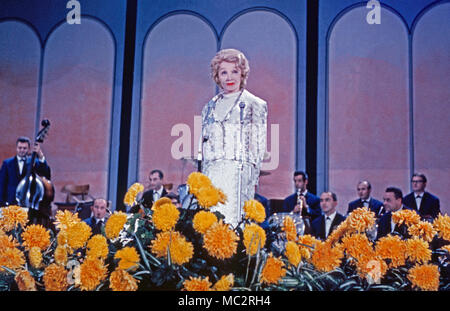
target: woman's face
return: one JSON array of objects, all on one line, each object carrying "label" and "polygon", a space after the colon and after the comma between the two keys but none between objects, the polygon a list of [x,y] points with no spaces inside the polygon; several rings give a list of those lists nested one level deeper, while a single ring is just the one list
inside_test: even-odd
[{"label": "woman's face", "polygon": [[241,80],[241,71],[239,67],[235,63],[223,61],[219,66],[218,75],[219,80],[221,88],[223,89],[225,93],[232,93],[236,92],[240,90]]}]

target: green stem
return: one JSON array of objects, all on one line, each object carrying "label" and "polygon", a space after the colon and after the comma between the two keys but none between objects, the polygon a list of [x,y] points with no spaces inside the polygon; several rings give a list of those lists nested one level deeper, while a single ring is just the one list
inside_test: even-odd
[{"label": "green stem", "polygon": [[140,241],[136,234],[133,233],[133,237],[134,236],[140,252],[144,262],[145,266],[147,267],[148,271],[152,271],[148,262],[147,258],[146,258],[144,250]]}]

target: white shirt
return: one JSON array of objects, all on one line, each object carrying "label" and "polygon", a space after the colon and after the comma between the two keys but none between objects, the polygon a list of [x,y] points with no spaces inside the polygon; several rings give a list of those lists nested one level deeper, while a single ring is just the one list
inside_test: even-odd
[{"label": "white shirt", "polygon": [[325,237],[328,237],[331,227],[332,222],[333,222],[335,217],[337,213],[337,211],[335,211],[335,212],[328,216],[324,215],[325,219]]},{"label": "white shirt", "polygon": [[21,175],[23,170],[24,164],[26,161],[26,157],[23,157],[24,161],[21,161],[21,157],[17,156],[16,157],[18,162],[19,168],[19,175]]},{"label": "white shirt", "polygon": [[[424,192],[420,192],[422,193],[414,193],[414,195],[416,203],[417,208],[419,209],[420,207],[421,202],[423,198]],[[419,196],[421,197],[418,197]]]},{"label": "white shirt", "polygon": [[162,185],[159,190],[154,190],[153,193],[153,201],[156,202],[160,197],[161,199],[163,189]]},{"label": "white shirt", "polygon": [[370,197],[365,200],[361,199],[361,201],[366,201],[363,203],[363,207],[369,207],[369,202],[370,204],[371,197]]}]

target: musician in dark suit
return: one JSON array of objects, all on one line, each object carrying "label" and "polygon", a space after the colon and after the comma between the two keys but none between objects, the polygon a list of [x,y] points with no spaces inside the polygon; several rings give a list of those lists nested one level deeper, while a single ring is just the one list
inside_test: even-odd
[{"label": "musician in dark suit", "polygon": [[425,191],[427,183],[427,179],[425,175],[420,173],[416,173],[412,175],[411,183],[411,187],[413,191],[404,197],[403,200],[403,204],[417,211],[423,220],[428,220],[432,221],[439,215],[440,211],[440,203],[439,198],[434,195],[430,193]]},{"label": "musician in dark suit", "polygon": [[95,199],[91,208],[92,213],[91,217],[82,220],[87,223],[91,227],[92,231],[92,235],[101,234],[105,224],[107,220],[110,213],[109,210],[109,203],[107,200],[100,198]]},{"label": "musician in dark suit", "polygon": [[16,190],[19,183],[26,175],[31,166],[31,157],[27,154],[32,151],[37,153],[37,158],[35,162],[35,170],[37,174],[50,180],[51,175],[50,168],[47,163],[40,147],[39,143],[35,143],[31,151],[31,143],[29,137],[19,137],[16,142],[16,155],[3,161],[0,171],[0,206],[12,205],[17,204],[16,195]]},{"label": "musician in dark suit", "polygon": [[411,209],[403,204],[403,198],[402,191],[395,187],[388,187],[385,191],[383,198],[383,204],[386,212],[379,220],[378,225],[377,236],[377,240],[389,234],[396,234],[404,236],[407,234],[407,229],[405,225],[397,226],[392,220],[392,213],[399,211],[403,209]]},{"label": "musician in dark suit", "polygon": [[336,207],[338,203],[336,194],[330,191],[326,192],[323,192],[320,197],[320,207],[323,214],[315,219],[311,224],[311,230],[312,235],[321,240],[326,240],[329,235],[339,226],[339,224],[345,220],[345,216],[344,216],[337,212]]},{"label": "musician in dark suit", "polygon": [[354,210],[361,207],[365,207],[369,208],[373,212],[374,212],[377,218],[379,218],[385,213],[385,209],[383,207],[383,203],[380,201],[375,199],[370,196],[371,192],[371,186],[370,182],[366,181],[360,181],[357,186],[357,193],[359,198],[349,203],[348,208],[347,215],[351,213]]},{"label": "musician in dark suit", "polygon": [[166,190],[163,186],[163,180],[164,176],[162,170],[155,169],[150,172],[149,177],[149,190],[145,192],[142,197],[143,199],[143,203],[144,207],[148,208],[152,208],[153,203],[162,197],[166,197],[168,194]]},{"label": "musician in dark suit", "polygon": [[[307,190],[308,181],[308,177],[306,173],[301,171],[296,171],[294,174],[294,184],[297,192],[285,198],[283,203],[282,212],[287,213],[292,211],[295,212],[301,212],[302,216],[310,217],[312,221],[313,220],[318,217],[322,214],[320,207],[320,199],[316,196]],[[297,203],[299,199],[302,201],[301,205]]]}]

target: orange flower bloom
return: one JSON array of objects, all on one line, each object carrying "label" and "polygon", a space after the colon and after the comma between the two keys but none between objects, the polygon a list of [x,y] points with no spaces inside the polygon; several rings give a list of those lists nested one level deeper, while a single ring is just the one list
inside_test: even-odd
[{"label": "orange flower bloom", "polygon": [[429,248],[429,244],[425,241],[421,239],[417,238],[411,238],[413,239],[406,240],[407,252],[407,254],[411,262],[427,263],[431,258],[431,251]]},{"label": "orange flower bloom", "polygon": [[213,186],[212,185],[211,180],[205,175],[199,172],[193,172],[188,176],[187,180],[187,184],[189,188],[189,192],[194,195],[197,196],[199,190],[203,187]]},{"label": "orange flower bloom", "polygon": [[152,207],[153,213],[152,219],[155,226],[158,230],[167,231],[173,229],[177,222],[179,218],[180,213],[176,207],[176,206],[171,203],[167,203],[169,204],[156,205]]},{"label": "orange flower bloom", "polygon": [[358,260],[364,256],[368,256],[372,257],[376,254],[373,248],[373,243],[369,241],[368,237],[364,234],[358,233],[354,233],[356,234],[346,235],[342,240],[342,244],[344,249],[348,256],[350,256]]},{"label": "orange flower bloom", "polygon": [[105,233],[107,238],[109,239],[113,239],[118,237],[125,224],[127,221],[127,214],[126,214],[122,212],[118,212],[116,211],[115,213],[110,216],[105,225]]},{"label": "orange flower bloom", "polygon": [[106,278],[107,274],[107,268],[101,259],[87,257],[81,265],[80,268],[80,274],[81,290],[95,290],[98,285]]},{"label": "orange flower bloom", "polygon": [[23,240],[23,244],[28,250],[34,247],[38,247],[42,250],[46,249],[50,244],[50,235],[47,229],[46,229],[41,225],[28,225],[25,229],[21,236],[22,236]]},{"label": "orange flower bloom", "polygon": [[185,287],[181,290],[188,291],[212,291],[211,287],[212,285],[210,281],[209,282],[209,277],[207,277],[203,279],[200,277],[196,278],[191,276],[189,280],[185,280],[183,284],[184,286]]},{"label": "orange flower bloom", "polygon": [[134,247],[125,247],[122,249],[117,251],[114,257],[116,259],[120,259],[118,267],[120,269],[126,270],[128,269],[135,270],[139,267],[138,266],[140,260],[140,256],[139,255]]},{"label": "orange flower bloom", "polygon": [[0,250],[17,247],[19,245],[15,239],[11,236],[5,235],[0,235]]},{"label": "orange flower bloom", "polygon": [[132,206],[136,204],[136,198],[138,194],[144,190],[144,186],[142,184],[138,183],[134,183],[128,190],[124,198],[124,204],[129,205],[127,206]]},{"label": "orange flower bloom", "polygon": [[[25,263],[25,259],[24,255],[19,249],[15,248],[5,248],[7,249],[0,250],[0,266],[4,266],[13,270],[17,270],[21,268]],[[0,267],[0,272],[6,271],[4,269]]]},{"label": "orange flower bloom", "polygon": [[265,245],[266,241],[266,234],[263,228],[262,228],[256,224],[252,223],[253,224],[247,224],[245,227],[243,233],[244,239],[243,243],[246,248],[247,255],[248,254],[252,256],[255,255],[258,251],[258,249],[262,249]]},{"label": "orange flower bloom", "polygon": [[285,251],[285,255],[288,259],[289,263],[296,267],[298,266],[301,261],[302,257],[300,249],[298,245],[293,241],[288,241],[286,244]]},{"label": "orange flower bloom", "polygon": [[31,266],[35,267],[33,268],[38,268],[41,266],[42,260],[43,259],[42,256],[41,251],[39,247],[32,247],[29,251],[29,259]]},{"label": "orange flower bloom", "polygon": [[408,232],[411,236],[416,237],[420,237],[426,241],[431,242],[436,234],[437,233],[432,224],[428,222],[422,221],[418,223],[413,225],[408,228]]},{"label": "orange flower bloom", "polygon": [[18,287],[20,291],[37,291],[36,286],[35,280],[34,279],[27,270],[22,270],[18,272],[17,271],[15,278],[14,278]]},{"label": "orange flower bloom", "polygon": [[68,286],[67,278],[68,272],[63,266],[53,263],[44,270],[44,274],[43,278],[44,284],[46,291],[65,291]]},{"label": "orange flower bloom", "polygon": [[249,200],[244,203],[243,209],[245,213],[245,218],[248,219],[256,221],[258,223],[260,223],[264,221],[266,217],[265,209],[264,207],[259,201],[252,199],[253,200]]},{"label": "orange flower bloom", "polygon": [[208,209],[218,204],[220,198],[218,189],[211,185],[209,186],[201,187],[198,191],[196,195],[196,197],[200,206],[206,209]]},{"label": "orange flower bloom", "polygon": [[417,287],[423,290],[432,291],[437,291],[439,287],[439,271],[437,266],[431,264],[417,265],[417,263],[414,267],[409,270],[408,277],[414,287]]},{"label": "orange flower bloom", "polygon": [[28,215],[26,211],[22,208],[16,205],[9,205],[11,206],[3,207],[2,210],[2,218],[0,218],[0,222],[1,226],[4,231],[10,231],[14,229],[20,225],[23,227],[25,227],[28,221]]},{"label": "orange flower bloom", "polygon": [[151,241],[151,251],[158,257],[163,257],[167,258],[168,254],[167,249],[170,249],[171,260],[176,264],[181,265],[188,262],[193,256],[193,247],[192,243],[188,242],[185,237],[178,232],[174,231],[167,231],[160,233],[158,233],[156,239]]},{"label": "orange flower bloom", "polygon": [[312,255],[311,260],[312,264],[320,271],[327,272],[331,271],[339,267],[341,263],[343,256],[343,247],[339,244],[333,248],[330,243],[320,242],[316,246]]},{"label": "orange flower bloom", "polygon": [[415,212],[414,210],[402,209],[402,210],[392,213],[392,221],[397,224],[400,225],[404,224],[408,226],[415,225],[413,224],[418,224],[420,221],[420,215]]},{"label": "orange flower bloom", "polygon": [[216,258],[221,259],[226,259],[232,257],[236,253],[238,237],[234,231],[230,229],[228,224],[224,224],[222,220],[213,224],[205,233],[203,243],[203,247],[207,250],[209,255]]},{"label": "orange flower bloom", "polygon": [[233,285],[234,283],[234,276],[233,274],[229,274],[221,277],[221,279],[217,281],[213,288],[217,291],[229,291]]},{"label": "orange flower bloom", "polygon": [[277,284],[286,274],[286,269],[284,269],[284,265],[283,261],[279,258],[275,258],[274,259],[273,254],[270,254],[267,259],[265,264],[261,272],[261,280],[260,278],[261,283],[273,284]]},{"label": "orange flower bloom", "polygon": [[376,221],[375,214],[366,207],[360,207],[362,208],[358,208],[351,212],[346,220],[348,227],[354,232],[364,232],[373,227]]},{"label": "orange flower bloom", "polygon": [[395,268],[404,265],[406,260],[407,254],[407,250],[406,243],[398,236],[389,235],[379,239],[376,245],[376,255],[384,259],[388,259],[392,261],[389,265],[390,268]]},{"label": "orange flower bloom", "polygon": [[88,242],[87,245],[87,256],[92,257],[96,257],[106,259],[107,256],[109,252],[108,246],[106,238],[103,235],[97,234],[93,236],[92,236]]},{"label": "orange flower bloom", "polygon": [[58,230],[63,231],[67,229],[69,227],[77,223],[81,222],[81,219],[79,218],[77,213],[73,213],[68,210],[63,210],[65,211],[58,210],[55,217],[56,218],[55,225]]},{"label": "orange flower bloom", "polygon": [[215,223],[218,221],[216,215],[211,212],[205,211],[201,211],[196,213],[193,219],[193,228],[198,232],[202,234],[205,234],[208,229]]},{"label": "orange flower bloom", "polygon": [[439,216],[434,220],[433,225],[435,229],[438,233],[440,237],[448,241],[450,241],[450,216],[446,215],[439,214]]},{"label": "orange flower bloom", "polygon": [[138,284],[139,280],[135,279],[132,275],[125,271],[121,269],[117,269],[111,273],[110,278],[110,288],[114,291],[136,291],[138,288]]},{"label": "orange flower bloom", "polygon": [[284,231],[286,235],[286,239],[289,241],[296,241],[297,239],[297,233],[296,226],[293,219],[290,216],[286,216],[285,218],[284,216],[282,230]]},{"label": "orange flower bloom", "polygon": [[55,250],[54,254],[54,258],[56,263],[64,266],[66,265],[68,260],[67,247],[58,245]]},{"label": "orange flower bloom", "polygon": [[72,225],[66,229],[67,235],[67,242],[70,247],[74,249],[76,249],[84,247],[85,245],[92,233],[92,230],[90,226],[85,222],[79,222]]}]

